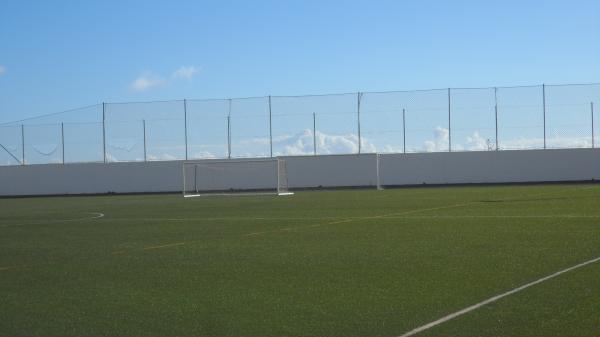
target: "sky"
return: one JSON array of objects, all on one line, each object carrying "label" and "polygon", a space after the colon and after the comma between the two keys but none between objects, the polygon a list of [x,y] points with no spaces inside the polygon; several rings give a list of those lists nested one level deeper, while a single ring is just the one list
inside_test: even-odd
[{"label": "sky", "polygon": [[457,87],[505,86],[547,83],[579,83],[600,82],[600,2],[596,0],[544,1],[505,0],[501,1],[215,1],[50,1],[4,0],[0,6],[0,123],[102,102],[313,94]]}]

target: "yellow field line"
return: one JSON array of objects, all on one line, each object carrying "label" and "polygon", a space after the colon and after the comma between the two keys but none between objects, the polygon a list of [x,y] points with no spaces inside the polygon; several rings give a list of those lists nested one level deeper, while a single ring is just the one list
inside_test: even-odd
[{"label": "yellow field line", "polygon": [[156,246],[151,246],[142,248],[142,250],[148,250],[164,248],[183,245],[187,244],[184,242],[178,242],[180,243],[175,243],[162,245]]},{"label": "yellow field line", "polygon": [[365,217],[362,219],[375,219],[389,217],[406,215],[410,214],[423,212],[436,210],[454,208],[467,206],[473,204],[477,203],[475,202],[466,202],[468,203],[463,203],[444,206],[435,207],[422,209],[413,210],[400,212],[386,214],[377,216]]},{"label": "yellow field line", "polygon": [[[264,234],[282,232],[287,232],[300,229],[313,228],[330,225],[353,222],[359,220],[363,220],[389,218],[393,219],[393,218],[411,214],[437,210],[455,208],[467,206],[479,203],[478,201],[472,201],[470,202],[420,209],[404,211],[372,216],[360,217],[346,217],[341,220],[332,221],[324,223],[297,227],[289,227],[273,230],[249,233],[242,235],[245,237],[256,236]],[[187,219],[153,219],[156,220],[169,221],[218,220],[236,220],[241,218],[209,218]],[[167,244],[158,246],[154,246],[142,248],[142,250],[148,250],[164,248],[176,246],[185,245],[187,242],[178,242],[180,243]],[[249,220],[277,220],[300,219],[319,219],[317,218],[243,218]],[[557,193],[557,191],[542,193],[526,196],[528,197],[532,197]],[[116,251],[111,254],[120,254],[126,251]],[[324,217],[321,219],[335,219],[335,217]],[[502,200],[509,200],[513,198],[499,199]]]},{"label": "yellow field line", "polygon": [[345,219],[307,226],[303,226],[292,228],[286,228],[273,230],[269,231],[255,232],[243,235],[244,236],[254,236],[263,234],[294,230],[308,228],[312,228],[330,225],[353,222],[354,221],[361,220],[378,219],[388,217],[397,216],[429,211],[459,207],[467,206],[476,202],[469,202],[465,203],[444,206],[421,209],[399,212],[392,213],[380,215],[363,217],[357,217],[345,218]]}]

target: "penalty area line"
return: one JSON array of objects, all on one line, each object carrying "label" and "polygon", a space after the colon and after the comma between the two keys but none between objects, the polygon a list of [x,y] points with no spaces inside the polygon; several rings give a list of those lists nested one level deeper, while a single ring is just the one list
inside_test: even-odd
[{"label": "penalty area line", "polygon": [[486,305],[499,300],[503,298],[521,291],[533,286],[554,278],[563,274],[588,265],[600,261],[600,257],[595,258],[576,265],[559,271],[511,290],[501,294],[492,297],[488,299],[468,307],[445,316],[437,320],[414,329],[400,336],[401,337],[407,337],[412,336],[446,322],[475,310]]}]

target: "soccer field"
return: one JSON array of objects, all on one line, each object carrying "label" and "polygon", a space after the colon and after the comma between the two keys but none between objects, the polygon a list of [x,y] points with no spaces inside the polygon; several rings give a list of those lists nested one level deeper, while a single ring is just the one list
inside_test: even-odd
[{"label": "soccer field", "polygon": [[[184,198],[179,195],[145,195],[0,199],[0,336],[398,336],[479,303],[483,305],[423,330],[417,336],[600,336],[600,261],[594,262],[600,255],[600,185],[535,185],[521,186],[448,187],[371,190],[305,191],[288,197],[254,196]],[[507,295],[488,304],[480,303],[501,294]],[[511,293],[506,293],[535,281],[540,282]]]}]

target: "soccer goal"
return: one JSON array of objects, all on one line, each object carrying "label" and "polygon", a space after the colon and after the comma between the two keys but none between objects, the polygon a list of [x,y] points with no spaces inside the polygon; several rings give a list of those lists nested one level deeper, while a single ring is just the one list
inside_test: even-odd
[{"label": "soccer goal", "polygon": [[257,195],[264,194],[293,195],[288,189],[287,167],[285,160],[281,158],[270,158],[266,159],[236,159],[191,161],[183,163],[183,197],[190,197],[214,195]]}]

